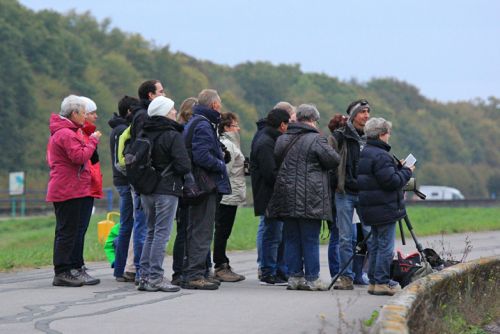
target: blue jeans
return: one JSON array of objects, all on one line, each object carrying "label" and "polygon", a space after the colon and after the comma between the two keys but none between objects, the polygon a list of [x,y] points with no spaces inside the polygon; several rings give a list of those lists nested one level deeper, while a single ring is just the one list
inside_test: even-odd
[{"label": "blue jeans", "polygon": [[282,221],[265,217],[264,220],[262,236],[261,263],[262,276],[275,276],[280,265],[278,256],[279,252],[280,243],[282,242],[283,228],[283,223]]},{"label": "blue jeans", "polygon": [[306,280],[313,281],[319,278],[320,267],[319,244],[319,236],[321,228],[321,220],[311,219],[296,218],[294,219],[285,219],[284,227],[285,235],[285,255],[290,277],[305,277]]},{"label": "blue jeans", "polygon": [[368,244],[369,255],[369,265],[368,276],[371,284],[388,284],[390,280],[390,267],[393,257],[396,226],[396,222],[380,225],[375,225],[371,226],[372,230],[371,243]]},{"label": "blue jeans", "polygon": [[330,238],[328,246],[328,260],[330,276],[333,278],[340,270],[339,249],[339,230],[336,222],[332,222],[330,226]]},{"label": "blue jeans", "polygon": [[153,280],[163,277],[164,272],[163,267],[163,263],[165,255],[165,249],[170,237],[177,208],[178,202],[178,197],[172,195],[158,194],[152,194],[150,195],[141,195],[141,200],[147,221],[147,234],[142,253],[140,262],[141,268],[141,277],[148,277]]},{"label": "blue jeans", "polygon": [[126,263],[131,235],[134,224],[134,215],[133,217],[134,210],[130,185],[116,187],[120,197],[120,228],[117,240],[116,253],[114,269],[114,277],[122,277]]},{"label": "blue jeans", "polygon": [[140,262],[142,251],[146,236],[146,232],[147,228],[146,223],[146,217],[141,204],[141,198],[132,188],[132,196],[134,207],[134,225],[133,229],[134,255],[134,264],[136,268],[136,273],[140,273]]},{"label": "blue jeans", "polygon": [[262,237],[264,229],[265,221],[265,217],[263,216],[259,216],[259,222],[256,239],[257,255],[257,260],[258,268],[261,268],[262,256]]},{"label": "blue jeans", "polygon": [[[337,224],[339,231],[339,251],[340,269],[345,267],[354,253],[354,249],[357,239],[356,227],[353,223],[353,217],[354,209],[358,207],[359,203],[358,196],[354,195],[337,193],[335,195],[335,202],[337,213]],[[352,270],[352,261],[346,268],[343,275],[352,279],[354,279],[354,274]]]}]

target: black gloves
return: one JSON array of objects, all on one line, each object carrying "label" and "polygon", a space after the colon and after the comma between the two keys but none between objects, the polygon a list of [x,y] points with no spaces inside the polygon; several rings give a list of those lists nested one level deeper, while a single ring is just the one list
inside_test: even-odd
[{"label": "black gloves", "polygon": [[224,144],[220,142],[221,148],[224,154],[224,160],[225,164],[229,163],[231,160],[231,155],[227,148]]}]

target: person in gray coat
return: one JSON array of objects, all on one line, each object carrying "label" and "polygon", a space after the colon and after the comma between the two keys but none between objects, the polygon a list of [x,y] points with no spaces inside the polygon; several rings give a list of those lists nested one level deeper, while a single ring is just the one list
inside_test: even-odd
[{"label": "person in gray coat", "polygon": [[335,169],[339,162],[339,156],[328,142],[326,137],[320,134],[316,124],[321,115],[314,105],[302,104],[297,109],[297,123],[289,125],[287,132],[278,139],[275,148],[275,157],[280,167],[274,188],[273,195],[267,208],[267,216],[279,218],[284,221],[285,239],[285,257],[289,271],[288,290],[326,290],[327,286],[319,278],[320,265],[319,260],[319,236],[322,220],[332,220],[331,193],[329,182],[328,170]]}]

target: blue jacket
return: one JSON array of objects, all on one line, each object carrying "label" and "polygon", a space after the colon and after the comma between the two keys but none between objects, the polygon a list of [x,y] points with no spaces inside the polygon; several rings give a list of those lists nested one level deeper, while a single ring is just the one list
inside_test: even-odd
[{"label": "blue jacket", "polygon": [[185,126],[183,134],[185,140],[187,139],[187,135],[194,119],[201,117],[204,119],[196,124],[193,132],[192,143],[192,163],[206,170],[208,174],[215,183],[219,194],[231,194],[231,188],[224,161],[224,156],[217,135],[216,129],[220,119],[220,114],[216,111],[200,105],[193,106],[193,116]]},{"label": "blue jacket", "polygon": [[359,189],[359,195],[360,215],[364,223],[368,225],[380,225],[395,222],[403,218],[406,214],[402,189],[408,182],[412,174],[411,170],[406,167],[402,167],[389,153],[391,146],[380,140],[368,140],[366,146],[361,153],[359,163],[357,180]]}]

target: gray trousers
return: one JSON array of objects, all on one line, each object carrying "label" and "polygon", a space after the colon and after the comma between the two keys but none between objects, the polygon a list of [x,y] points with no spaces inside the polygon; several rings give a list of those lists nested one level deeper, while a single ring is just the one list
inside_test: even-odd
[{"label": "gray trousers", "polygon": [[158,194],[141,195],[141,201],[144,212],[146,216],[147,232],[146,237],[141,256],[140,265],[141,277],[148,277],[152,280],[164,277],[163,263],[165,255],[165,249],[170,237],[178,203],[178,197],[170,195]]},{"label": "gray trousers", "polygon": [[185,281],[203,278],[207,268],[207,255],[210,249],[214,231],[214,225],[217,200],[217,193],[212,193],[196,204],[189,206],[188,221],[186,232],[186,260],[184,264],[183,275]]}]

